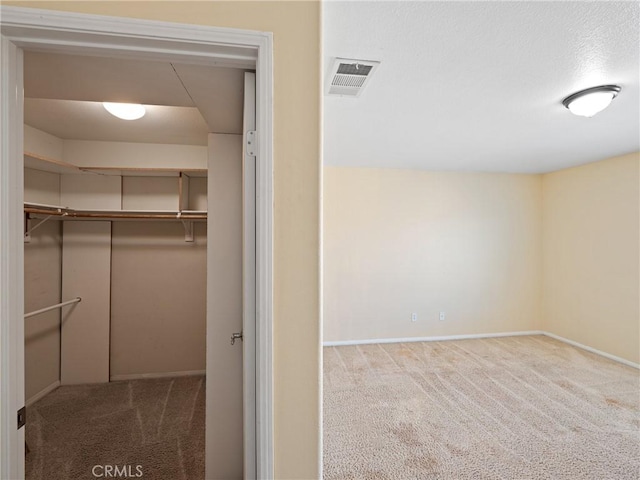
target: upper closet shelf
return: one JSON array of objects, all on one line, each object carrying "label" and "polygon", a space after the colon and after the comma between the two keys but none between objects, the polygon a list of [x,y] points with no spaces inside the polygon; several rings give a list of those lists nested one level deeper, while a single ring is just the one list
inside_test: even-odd
[{"label": "upper closet shelf", "polygon": [[105,175],[122,176],[150,176],[173,177],[179,177],[181,173],[185,174],[192,177],[207,177],[207,169],[190,169],[168,168],[136,168],[114,167],[82,167],[81,170],[85,172]]},{"label": "upper closet shelf", "polygon": [[26,168],[60,174],[77,174],[82,173],[80,168],[72,164],[33,153],[24,151],[24,166]]},{"label": "upper closet shelf", "polygon": [[161,168],[123,167],[80,167],[66,162],[25,151],[24,154],[24,166],[31,169],[60,174],[81,174],[83,173],[116,176],[143,176],[166,177],[179,177],[182,172],[191,177],[207,177],[207,169],[196,169],[188,168],[184,169],[176,168]]}]

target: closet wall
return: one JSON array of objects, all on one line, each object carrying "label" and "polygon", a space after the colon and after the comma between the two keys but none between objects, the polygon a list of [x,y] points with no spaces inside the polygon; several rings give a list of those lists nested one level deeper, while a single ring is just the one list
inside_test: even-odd
[{"label": "closet wall", "polygon": [[[56,221],[42,225],[31,233],[29,242],[24,244],[25,278],[25,312],[33,311],[48,305],[60,302],[61,290],[61,263],[62,259],[61,232],[61,224]],[[60,310],[54,310],[25,320],[25,399],[35,399],[57,386],[60,378]],[[56,205],[60,203],[60,175],[26,168],[24,174],[24,193],[25,201]],[[25,125],[25,150],[38,154],[61,157],[63,148],[62,140]]]},{"label": "closet wall", "polygon": [[[48,305],[60,303],[61,287],[61,223],[51,222],[43,225],[30,234],[30,243],[25,243],[24,255],[25,265],[25,312],[33,311]],[[54,310],[25,320],[25,372],[27,381],[25,394],[28,399],[57,386],[60,376],[60,310]],[[59,175],[25,168],[25,198],[38,203],[59,204],[60,192]]]},{"label": "closet wall", "polygon": [[[185,229],[180,221],[60,221],[53,218],[36,229],[25,247],[25,313],[79,296],[83,302],[27,319],[25,325],[26,398],[34,400],[59,384],[90,383],[144,376],[201,372],[205,370],[206,249],[206,222],[194,222],[194,242],[185,242]],[[25,201],[85,209],[178,210],[178,177],[122,176],[116,172],[84,173],[48,172],[25,168]],[[62,140],[25,125],[25,151],[86,167],[103,166],[162,168],[173,167],[207,169],[207,147]],[[207,210],[207,178],[192,177],[190,182],[187,210]]]},{"label": "closet wall", "polygon": [[195,224],[194,243],[185,242],[185,231],[179,222],[114,222],[112,231],[111,320],[111,379],[124,379],[141,374],[156,374],[174,372],[205,373],[206,297],[206,226],[204,222]]},{"label": "closet wall", "polygon": [[[172,372],[184,372],[203,373],[205,366],[205,343],[203,339],[206,329],[206,222],[194,224],[194,242],[185,242],[185,232],[181,222],[114,222],[112,230],[111,319],[111,379],[124,379],[141,374],[160,374]],[[176,209],[177,177],[122,177],[122,204],[124,209]],[[207,178],[190,178],[189,207],[195,210],[207,210]]]}]

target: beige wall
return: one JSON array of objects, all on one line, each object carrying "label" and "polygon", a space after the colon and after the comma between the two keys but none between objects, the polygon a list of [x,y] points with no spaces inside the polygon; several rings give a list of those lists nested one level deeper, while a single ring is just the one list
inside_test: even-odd
[{"label": "beige wall", "polygon": [[43,1],[39,2],[3,2],[3,4],[51,9],[266,31],[274,32],[274,118],[275,160],[274,276],[274,384],[275,474],[277,478],[306,479],[319,477],[320,423],[319,243],[320,127],[320,3],[314,2],[70,2]]},{"label": "beige wall", "polygon": [[[24,250],[25,313],[49,306],[60,302],[61,290],[61,223],[57,221],[49,221],[32,232],[30,243],[25,243]],[[60,309],[25,319],[25,397],[27,401],[39,393],[58,382],[60,378]],[[55,174],[25,169],[25,201],[38,203],[59,204],[60,186],[59,176]]]},{"label": "beige wall", "polygon": [[[637,363],[640,356],[640,154],[632,154],[544,175],[471,174],[325,167],[324,190],[324,341],[330,341],[503,332],[540,329]],[[446,321],[438,321],[438,311],[446,311]],[[412,312],[418,313],[418,322],[410,322]]]},{"label": "beige wall", "polygon": [[558,335],[640,364],[640,306],[639,261],[640,239],[639,235],[640,197],[640,154],[632,154],[544,175],[543,188],[544,302],[543,328]]},{"label": "beige wall", "polygon": [[[437,173],[408,170],[324,167],[324,341],[331,341],[524,331],[539,329],[541,274],[541,177],[530,175],[452,173]],[[445,321],[439,321],[439,311],[445,311]],[[417,322],[411,322],[412,311],[418,314]]]},{"label": "beige wall", "polygon": [[112,222],[111,290],[111,337],[110,374],[112,378],[138,374],[205,371],[206,244],[206,223],[196,223],[194,243],[186,242],[183,226],[178,222]]}]

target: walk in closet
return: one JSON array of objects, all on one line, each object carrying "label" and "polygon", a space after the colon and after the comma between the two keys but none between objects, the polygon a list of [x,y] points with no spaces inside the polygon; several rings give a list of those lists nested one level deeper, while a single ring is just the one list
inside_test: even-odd
[{"label": "walk in closet", "polygon": [[[25,151],[25,263],[26,311],[73,300],[78,302],[61,307],[62,321],[60,332],[60,382],[64,384],[93,383],[161,373],[204,373],[205,299],[206,271],[206,169],[136,168],[113,169],[109,167],[81,169],[72,164]],[[56,383],[44,376],[39,383],[31,382],[30,372],[39,368],[39,358],[34,365],[27,364],[27,399]],[[35,316],[25,323],[40,332],[48,322]],[[26,126],[26,137],[45,134]],[[30,328],[27,337],[27,361],[31,360],[29,338]],[[60,313],[53,311],[48,315],[54,320]],[[48,338],[54,349],[57,338]],[[86,149],[100,148],[87,142]],[[132,150],[145,147],[133,144]]]},{"label": "walk in closet", "polygon": [[[242,144],[243,70],[29,52],[25,56],[24,197],[25,319],[25,396],[27,400],[26,469],[28,479],[83,478],[98,464],[126,465],[135,475],[138,464],[149,478],[204,478],[204,458],[207,297],[208,157],[214,149],[226,165],[216,197],[225,202],[228,220],[218,222],[221,231],[234,235],[227,256],[230,271],[220,273],[219,283],[230,287],[228,312],[242,322]],[[129,121],[114,118],[103,108],[102,100],[146,104],[146,119]],[[235,412],[226,412],[227,417],[242,420],[242,401]]]}]

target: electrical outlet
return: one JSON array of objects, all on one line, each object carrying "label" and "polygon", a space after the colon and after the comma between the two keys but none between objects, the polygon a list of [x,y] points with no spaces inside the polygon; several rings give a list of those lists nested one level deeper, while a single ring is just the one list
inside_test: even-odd
[{"label": "electrical outlet", "polygon": [[417,313],[412,313],[411,317],[411,321],[414,322],[418,321],[417,320]]},{"label": "electrical outlet", "polygon": [[440,321],[444,321],[445,319],[445,312],[440,312],[439,315],[439,319]]}]

